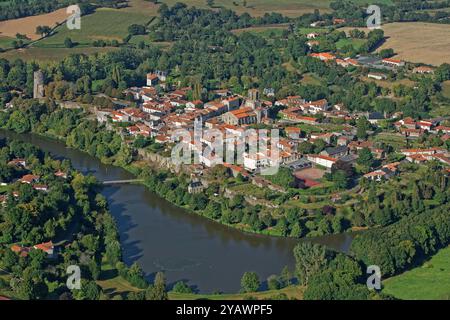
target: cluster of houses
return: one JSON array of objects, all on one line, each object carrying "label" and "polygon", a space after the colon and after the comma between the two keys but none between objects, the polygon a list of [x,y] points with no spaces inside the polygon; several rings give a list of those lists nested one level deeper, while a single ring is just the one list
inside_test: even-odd
[{"label": "cluster of houses", "polygon": [[[10,247],[11,250],[16,253],[23,257],[27,257],[31,250],[40,250],[46,253],[50,259],[55,256],[55,247],[52,241],[42,243],[38,244],[28,247],[15,244]],[[35,190],[39,191],[48,192],[48,186],[44,184],[39,184],[40,176],[32,174],[26,174],[16,181],[21,183],[31,185]],[[22,158],[17,158],[8,162],[8,166],[14,166],[23,169],[28,169],[26,160]],[[59,178],[66,179],[68,174],[60,170],[56,171],[54,175]],[[0,202],[5,206],[7,199],[7,195],[0,195]],[[17,191],[13,191],[12,194],[15,198],[19,197],[19,193]],[[6,185],[6,182],[1,184]]]},{"label": "cluster of houses", "polygon": [[431,148],[421,149],[401,149],[401,153],[406,156],[406,160],[415,163],[422,163],[433,160],[436,160],[446,165],[450,165],[450,154],[446,149],[435,147]]},{"label": "cluster of houses", "polygon": [[[365,113],[349,113],[342,104],[331,105],[326,99],[309,101],[299,96],[290,96],[273,102],[260,96],[260,90],[250,89],[246,96],[233,94],[227,89],[213,91],[216,99],[206,102],[193,98],[193,88],[172,88],[165,84],[166,73],[156,72],[147,75],[147,86],[140,88],[130,88],[125,93],[132,94],[137,103],[137,107],[127,107],[115,110],[102,109],[97,111],[98,121],[114,123],[126,123],[120,128],[125,128],[125,135],[152,137],[154,141],[163,145],[169,150],[178,140],[174,134],[179,129],[184,129],[190,133],[190,139],[181,141],[187,144],[190,151],[197,151],[200,156],[200,162],[203,167],[212,167],[219,163],[229,167],[233,173],[254,176],[263,169],[275,165],[279,165],[302,170],[313,167],[329,170],[338,161],[354,163],[358,156],[358,151],[367,147],[377,159],[384,159],[384,150],[375,147],[371,141],[356,141],[356,128],[346,124],[341,132],[323,132],[319,129],[307,134],[300,129],[298,124],[305,124],[320,127],[321,122],[331,118],[339,118],[347,122],[363,116],[371,123],[376,125],[381,119],[400,119],[401,115],[388,116],[379,112]],[[245,130],[260,125],[270,128],[280,128],[283,133],[276,146],[272,146],[268,137],[266,149],[255,153],[243,152],[243,164],[225,163],[213,153],[205,154],[201,151],[213,147],[216,137],[203,135],[199,142],[194,140],[194,127],[200,123],[203,129],[215,129],[223,134],[224,144],[231,143],[238,149],[245,140],[238,140],[245,134]],[[450,134],[450,128],[441,125],[442,119],[416,121],[410,118],[405,118],[395,122],[395,126],[400,134],[409,138],[417,136],[425,132]],[[319,154],[301,154],[298,150],[299,144],[305,141],[314,142],[320,138],[329,146]],[[377,180],[388,178],[397,173],[396,164],[388,164],[375,171],[368,174],[367,178]],[[383,59],[381,63],[391,67],[401,67],[405,63],[391,59]],[[310,54],[324,61],[336,60],[335,56],[329,53]],[[201,182],[193,180],[188,192],[195,193],[202,189]],[[280,109],[277,121],[267,115],[273,107]],[[359,61],[348,58],[337,62],[358,65]],[[432,157],[447,164],[445,157],[438,153]],[[264,90],[269,93],[274,91]]]},{"label": "cluster of houses", "polygon": [[[329,62],[334,61],[336,64],[346,68],[350,66],[357,67],[364,65],[364,63],[352,58],[348,57],[342,59],[335,56],[335,54],[328,52],[323,52],[321,53],[311,53],[310,56],[318,59],[325,62]],[[369,72],[367,76],[369,78],[377,80],[384,80],[388,77],[383,73],[373,72]],[[386,64],[390,66],[398,64],[399,66],[403,61],[395,61],[392,59],[383,59],[383,61],[386,60]],[[311,49],[314,45],[318,45],[320,43],[314,40],[306,42]],[[308,39],[309,37],[313,38],[314,34],[308,34]]]},{"label": "cluster of houses", "polygon": [[[339,58],[334,54],[330,52],[323,52],[319,53],[312,53],[308,55],[325,62],[330,62],[334,61],[336,64],[346,68],[351,66],[356,67],[366,67],[371,69],[388,70],[395,70],[403,67],[407,64],[402,60],[390,58],[380,58],[372,56],[357,56],[356,59],[348,57],[344,58]],[[427,66],[418,66],[413,69],[412,72],[418,74],[430,74],[434,73],[434,68]],[[368,79],[383,80],[387,80],[387,73],[370,71],[367,75]],[[308,40],[307,45],[311,48],[314,46],[319,45],[319,41],[315,40]],[[310,33],[306,35],[308,39],[314,39],[320,34],[314,33]]]},{"label": "cluster of houses", "polygon": [[444,126],[440,123],[445,119],[441,118],[437,118],[417,121],[411,118],[412,117],[408,117],[395,122],[394,124],[399,133],[400,133],[406,137],[419,137],[426,133],[431,133],[435,134],[442,133],[445,135],[441,138],[446,141],[450,136],[450,127]]},{"label": "cluster of houses", "polygon": [[[16,180],[21,183],[30,185],[35,190],[44,192],[48,192],[49,188],[46,184],[39,183],[41,178],[40,176],[33,174],[30,173],[23,175],[20,179]],[[8,162],[8,165],[23,169],[28,169],[27,164],[25,159],[21,158],[17,158]],[[54,174],[58,178],[66,179],[68,174],[58,169]],[[0,203],[5,204],[8,198],[9,197],[6,194],[0,195]],[[13,191],[12,193],[14,197],[19,197],[18,191]],[[3,181],[1,184],[5,186],[8,184]]]},{"label": "cluster of houses", "polygon": [[11,251],[12,251],[18,254],[22,257],[24,257],[28,256],[29,252],[34,249],[35,250],[40,250],[46,253],[50,259],[51,258],[54,257],[55,253],[55,247],[52,241],[48,241],[50,242],[46,242],[34,245],[30,247],[23,246],[16,244],[15,244],[10,247]]}]

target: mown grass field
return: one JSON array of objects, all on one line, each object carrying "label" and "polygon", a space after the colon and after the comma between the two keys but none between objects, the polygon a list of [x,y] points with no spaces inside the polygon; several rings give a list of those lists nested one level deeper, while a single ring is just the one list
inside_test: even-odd
[{"label": "mown grass field", "polygon": [[[386,37],[386,41],[378,50],[388,48],[392,48],[397,54],[397,58],[412,62],[424,63],[437,66],[443,63],[450,63],[450,34],[450,27],[445,24],[441,24],[417,22],[398,22],[381,25]],[[352,29],[347,27],[339,29],[347,32]],[[368,33],[368,28],[358,28]]]},{"label": "mown grass field", "polygon": [[435,300],[439,299],[450,300],[450,247],[441,250],[427,262],[421,266],[413,269],[402,274],[383,281],[383,292],[394,296],[401,299],[412,300]]},{"label": "mown grass field", "polygon": [[4,36],[0,36],[0,48],[2,48],[4,49],[12,47],[12,44],[15,39],[10,37]]},{"label": "mown grass field", "polygon": [[336,44],[336,48],[339,50],[345,47],[345,46],[352,45],[355,50],[359,50],[366,42],[366,40],[364,39],[354,39],[349,38],[345,39],[340,39]]}]

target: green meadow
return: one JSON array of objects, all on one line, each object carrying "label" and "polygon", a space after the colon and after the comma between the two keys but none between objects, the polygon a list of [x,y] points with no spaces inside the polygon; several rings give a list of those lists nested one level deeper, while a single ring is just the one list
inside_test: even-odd
[{"label": "green meadow", "polygon": [[450,300],[450,247],[441,250],[428,261],[422,265],[404,273],[383,281],[384,293],[392,295],[397,298],[408,300]]}]

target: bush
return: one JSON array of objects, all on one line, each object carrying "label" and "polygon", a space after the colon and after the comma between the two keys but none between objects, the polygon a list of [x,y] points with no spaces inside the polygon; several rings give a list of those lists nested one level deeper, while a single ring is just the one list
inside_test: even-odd
[{"label": "bush", "polygon": [[172,291],[178,293],[182,293],[186,294],[193,293],[192,289],[186,283],[182,281],[178,281],[174,286]]},{"label": "bush", "polygon": [[242,292],[246,292],[247,293],[251,292],[255,292],[259,289],[260,285],[260,281],[258,275],[254,272],[245,272],[241,280],[241,288]]},{"label": "bush", "polygon": [[277,290],[281,288],[281,284],[279,279],[278,276],[274,275],[272,275],[267,278],[267,283],[269,290]]}]

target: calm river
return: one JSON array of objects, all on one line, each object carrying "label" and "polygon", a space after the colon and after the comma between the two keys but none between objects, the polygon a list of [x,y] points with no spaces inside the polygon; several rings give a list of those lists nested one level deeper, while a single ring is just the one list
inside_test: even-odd
[{"label": "calm river", "polygon": [[[237,292],[240,287],[240,278],[245,271],[256,271],[263,281],[271,274],[278,274],[285,265],[293,267],[294,261],[292,252],[295,245],[299,240],[279,238],[248,234],[232,229],[177,208],[140,185],[106,186],[102,192],[109,202],[110,210],[118,223],[125,262],[129,265],[137,260],[150,280],[156,271],[164,271],[170,285],[180,280],[184,280],[201,292],[212,292],[218,290],[224,292]],[[93,174],[99,181],[133,179],[132,175],[121,168],[103,164],[97,159],[79,151],[67,148],[63,143],[31,134],[18,134],[0,129],[0,138],[9,137],[29,142],[57,157],[70,159],[74,167],[85,174]],[[348,235],[333,235],[307,240],[323,244],[340,251],[345,251],[349,248],[352,236]]]}]

